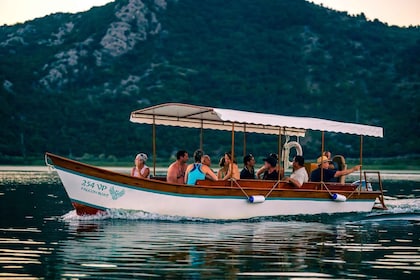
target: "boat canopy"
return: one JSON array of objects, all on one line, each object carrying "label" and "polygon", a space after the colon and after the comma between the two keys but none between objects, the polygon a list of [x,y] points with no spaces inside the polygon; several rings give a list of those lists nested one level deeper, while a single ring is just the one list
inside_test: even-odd
[{"label": "boat canopy", "polygon": [[131,114],[130,121],[136,123],[195,128],[212,129],[217,130],[232,131],[233,125],[235,131],[277,135],[280,133],[286,135],[303,137],[306,130],[324,131],[378,137],[383,137],[383,128],[374,126],[340,122],[316,118],[284,116],[271,114],[267,114],[234,110],[184,104],[176,103],[167,103],[133,111]]}]

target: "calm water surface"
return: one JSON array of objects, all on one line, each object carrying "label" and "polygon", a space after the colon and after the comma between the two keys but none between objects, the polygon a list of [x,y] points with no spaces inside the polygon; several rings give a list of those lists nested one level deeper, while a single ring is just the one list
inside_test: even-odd
[{"label": "calm water surface", "polygon": [[384,184],[388,191],[386,195],[395,200],[387,200],[389,210],[360,214],[352,214],[278,217],[231,222],[202,221],[156,216],[144,213],[111,212],[104,216],[86,217],[80,218],[74,213],[58,177],[53,173],[37,171],[0,171],[0,278],[47,279],[106,279],[129,278],[145,279],[154,278],[179,279],[277,279],[339,278],[362,279],[420,279],[420,179],[404,174],[385,180]]}]

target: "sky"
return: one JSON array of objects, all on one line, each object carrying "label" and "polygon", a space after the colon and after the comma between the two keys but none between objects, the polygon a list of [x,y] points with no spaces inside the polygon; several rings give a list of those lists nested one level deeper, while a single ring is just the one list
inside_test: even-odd
[{"label": "sky", "polygon": [[[307,0],[318,4],[322,4],[327,7],[342,11],[346,11],[352,15],[359,14],[363,12],[368,19],[372,20],[376,18],[391,25],[407,26],[414,25],[420,25],[420,0]],[[113,0],[0,0],[0,25],[10,25],[27,21],[36,18],[59,12],[69,12],[74,13],[87,10],[94,6],[101,6]]]}]

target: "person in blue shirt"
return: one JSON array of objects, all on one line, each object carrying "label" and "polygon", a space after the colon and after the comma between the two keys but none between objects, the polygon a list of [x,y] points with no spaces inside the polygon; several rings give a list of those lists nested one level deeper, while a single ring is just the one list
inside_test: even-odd
[{"label": "person in blue shirt", "polygon": [[211,170],[209,166],[202,164],[201,161],[203,156],[203,152],[200,150],[196,150],[194,153],[194,163],[189,165],[186,170],[185,179],[185,183],[189,185],[195,185],[198,179],[199,180],[203,180],[207,178],[214,181],[217,181],[217,175]]},{"label": "person in blue shirt", "polygon": [[323,173],[323,176],[322,181],[325,182],[337,182],[337,178],[341,176],[347,175],[359,170],[360,170],[361,166],[362,165],[358,165],[350,169],[348,169],[340,171],[332,169],[329,169],[330,162],[326,156],[322,156],[317,159],[318,168],[312,171],[310,181],[313,182],[321,182],[321,169]]}]

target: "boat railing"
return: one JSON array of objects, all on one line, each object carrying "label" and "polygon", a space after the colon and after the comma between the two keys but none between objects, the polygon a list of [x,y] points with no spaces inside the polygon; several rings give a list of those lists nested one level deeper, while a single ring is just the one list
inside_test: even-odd
[{"label": "boat railing", "polygon": [[[370,185],[368,179],[368,174],[375,175],[377,175],[378,180],[379,190],[381,193],[379,196],[379,200],[381,204],[381,205],[380,209],[387,210],[387,208],[384,201],[384,196],[383,185],[380,172],[378,171],[363,171],[364,181],[365,182],[364,186],[366,191],[369,190],[368,187]],[[361,182],[358,187],[358,188],[362,189],[363,188],[363,184]]]}]

